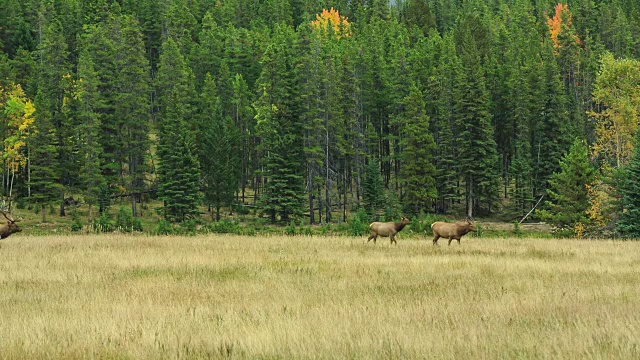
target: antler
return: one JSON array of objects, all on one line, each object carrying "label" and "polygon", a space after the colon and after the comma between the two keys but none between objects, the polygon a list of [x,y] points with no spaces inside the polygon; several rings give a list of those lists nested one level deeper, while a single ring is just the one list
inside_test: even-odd
[{"label": "antler", "polygon": [[9,222],[13,223],[23,220],[21,219],[14,220],[12,216],[3,209],[0,209],[0,212]]}]

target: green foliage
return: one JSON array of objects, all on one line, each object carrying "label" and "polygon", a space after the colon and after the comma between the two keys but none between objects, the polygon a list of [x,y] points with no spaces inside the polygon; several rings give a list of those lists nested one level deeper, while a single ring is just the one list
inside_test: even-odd
[{"label": "green foliage", "polygon": [[347,234],[351,236],[363,236],[368,233],[369,227],[370,222],[369,217],[364,209],[360,208],[356,213],[353,218],[349,223],[348,227]]},{"label": "green foliage", "polygon": [[192,102],[194,97],[193,74],[187,66],[175,42],[170,37],[163,45],[158,68],[157,82],[156,86],[160,103],[160,107],[158,155],[159,160],[158,169],[159,184],[158,189],[159,198],[164,202],[164,215],[167,220],[178,222],[188,220],[198,214],[197,206],[200,201],[199,185],[200,175],[200,169],[197,154],[196,141],[191,121],[193,115]]},{"label": "green foliage", "polygon": [[171,235],[176,233],[176,229],[174,228],[173,224],[168,221],[164,219],[162,219],[158,222],[158,226],[155,232],[156,235]]},{"label": "green foliage", "polygon": [[[394,220],[403,212],[414,217],[424,211],[520,218],[551,186],[552,174],[561,172],[560,162],[575,138],[586,138],[603,175],[610,171],[603,164],[625,165],[633,145],[638,99],[633,69],[640,55],[640,28],[634,22],[640,12],[638,1],[612,0],[603,5],[593,0],[567,5],[551,30],[546,23],[553,11],[553,3],[499,0],[488,5],[479,1],[351,1],[333,4],[350,22],[340,33],[319,34],[309,22],[326,4],[301,1],[115,1],[61,0],[40,2],[11,0],[0,3],[0,87],[19,83],[36,106],[34,125],[19,155],[29,160],[17,166],[6,160],[0,167],[14,187],[2,196],[28,200],[30,205],[57,204],[64,193],[78,193],[102,213],[109,211],[110,196],[133,192],[163,200],[163,217],[174,223],[197,218],[202,199],[218,212],[238,198],[257,206],[254,210],[285,226],[310,209],[312,224],[320,206],[324,222],[332,222],[339,205],[354,209],[362,206],[373,219]],[[5,161],[14,121],[8,112],[0,112],[0,139],[5,139]]]},{"label": "green foliage", "polygon": [[371,158],[370,157],[367,165],[365,174],[362,185],[363,189],[363,205],[366,210],[368,215],[374,219],[378,218],[377,214],[379,210],[384,209],[385,203],[383,182],[378,162]]},{"label": "green foliage", "polygon": [[112,232],[114,229],[114,224],[113,220],[110,215],[106,212],[103,212],[97,220],[96,220],[91,224],[95,232],[99,233],[102,232]]},{"label": "green foliage", "polygon": [[[409,94],[403,99],[404,111],[402,115],[403,133],[403,138],[400,143],[403,149],[401,155],[402,166],[400,174],[405,187],[405,208],[408,214],[415,216],[425,210],[437,196],[435,179],[436,169],[434,162],[435,143],[432,135],[429,131],[429,118],[425,112],[425,104],[423,95],[416,85],[412,85]],[[389,198],[386,207],[390,205]]]},{"label": "green foliage", "polygon": [[206,201],[216,209],[216,220],[220,220],[220,207],[230,207],[233,203],[240,179],[242,169],[239,165],[241,161],[240,132],[234,125],[230,117],[225,118],[219,99],[216,95],[216,88],[211,75],[207,72],[203,92],[200,97],[201,103],[200,107],[202,114],[201,127],[198,131],[201,135],[200,148],[200,154],[201,174],[205,182],[204,196]]},{"label": "green foliage", "polygon": [[539,214],[542,219],[557,227],[561,230],[566,229],[572,230],[578,224],[586,225],[589,221],[586,212],[590,205],[587,189],[587,185],[591,185],[595,179],[595,172],[589,163],[587,149],[582,140],[576,139],[569,152],[563,159],[560,164],[561,172],[554,174],[549,182],[551,187],[547,190],[550,199],[545,202],[546,209],[540,210]]},{"label": "green foliage", "polygon": [[640,132],[638,132],[636,139],[636,144],[629,164],[622,168],[623,175],[620,178],[619,191],[622,196],[622,201],[623,210],[619,217],[616,229],[622,236],[629,238],[640,238]]},{"label": "green foliage", "polygon": [[141,220],[133,216],[132,210],[129,206],[122,205],[117,212],[115,226],[117,230],[122,232],[143,231],[142,226]]},{"label": "green foliage", "polygon": [[71,231],[74,232],[78,232],[82,231],[83,227],[82,220],[81,222],[80,216],[77,210],[73,209],[75,210],[72,213],[72,218]]},{"label": "green foliage", "polygon": [[230,218],[225,217],[218,221],[211,223],[206,224],[203,228],[204,232],[218,233],[241,234],[243,233],[243,229],[240,223]]}]

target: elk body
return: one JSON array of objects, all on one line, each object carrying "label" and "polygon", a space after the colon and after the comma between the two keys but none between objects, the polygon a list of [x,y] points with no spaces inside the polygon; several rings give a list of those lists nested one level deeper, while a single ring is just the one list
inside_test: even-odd
[{"label": "elk body", "polygon": [[371,235],[369,237],[367,241],[368,242],[373,239],[374,243],[375,243],[378,236],[386,237],[390,238],[391,243],[397,243],[395,239],[395,235],[403,229],[407,225],[411,222],[406,218],[403,217],[401,222],[374,222],[370,224]]},{"label": "elk body", "polygon": [[453,239],[457,240],[459,244],[462,236],[472,231],[475,231],[475,225],[467,220],[466,224],[460,224],[441,222],[439,221],[432,224],[431,227],[433,231],[434,237],[433,241],[433,245],[437,245],[437,242],[440,237],[448,239],[448,245],[450,245]]},{"label": "elk body", "polygon": [[21,219],[14,220],[11,216],[4,211],[0,210],[0,213],[7,219],[7,223],[3,225],[0,226],[0,239],[4,239],[11,235],[12,234],[17,232],[21,232],[23,230],[15,223],[17,222],[21,220]]}]

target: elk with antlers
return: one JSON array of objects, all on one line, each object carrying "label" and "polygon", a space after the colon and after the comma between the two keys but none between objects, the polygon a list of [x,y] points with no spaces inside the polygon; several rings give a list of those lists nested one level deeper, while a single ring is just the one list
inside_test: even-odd
[{"label": "elk with antlers", "polygon": [[5,211],[0,209],[0,213],[6,218],[8,222],[0,227],[0,239],[3,239],[8,237],[12,234],[17,232],[21,232],[23,230],[15,223],[22,220],[18,219],[14,220],[11,215],[6,212]]}]

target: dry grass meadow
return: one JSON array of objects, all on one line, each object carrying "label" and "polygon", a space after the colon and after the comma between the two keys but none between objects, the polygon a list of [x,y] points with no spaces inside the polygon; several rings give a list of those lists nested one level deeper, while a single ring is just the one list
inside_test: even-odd
[{"label": "dry grass meadow", "polygon": [[0,242],[0,359],[77,358],[159,359],[164,358],[319,358],[545,359],[640,359],[640,242],[533,239],[500,239],[464,238],[461,245],[431,247],[430,240],[400,237],[397,246],[389,247],[388,239],[363,245],[363,238],[335,237],[245,237],[237,236],[155,237],[108,235],[31,237],[17,235]]}]

